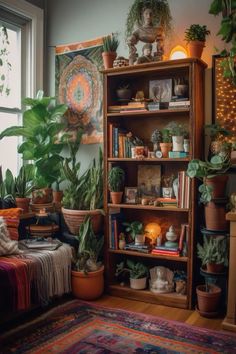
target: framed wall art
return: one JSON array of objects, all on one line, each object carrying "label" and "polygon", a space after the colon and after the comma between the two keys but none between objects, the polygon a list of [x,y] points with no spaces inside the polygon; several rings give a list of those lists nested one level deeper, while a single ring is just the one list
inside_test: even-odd
[{"label": "framed wall art", "polygon": [[137,202],[138,192],[138,188],[136,187],[125,187],[125,203],[132,204],[136,204]]}]

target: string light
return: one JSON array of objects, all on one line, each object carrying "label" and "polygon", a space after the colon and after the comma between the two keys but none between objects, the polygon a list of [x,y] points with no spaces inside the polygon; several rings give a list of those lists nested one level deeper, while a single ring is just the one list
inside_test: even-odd
[{"label": "string light", "polygon": [[[236,125],[236,107],[235,103],[236,95],[236,88],[231,83],[229,79],[223,77],[223,69],[221,65],[223,58],[216,58],[215,63],[215,92],[216,98],[215,96],[216,108],[216,121],[219,125],[228,130],[235,133],[236,127],[232,126],[234,121]],[[236,139],[234,134],[234,137],[228,137],[224,140],[231,142]]]}]

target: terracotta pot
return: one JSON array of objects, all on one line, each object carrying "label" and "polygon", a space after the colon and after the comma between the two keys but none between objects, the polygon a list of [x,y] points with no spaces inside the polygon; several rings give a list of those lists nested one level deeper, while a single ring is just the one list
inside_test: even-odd
[{"label": "terracotta pot", "polygon": [[53,203],[57,204],[58,205],[59,203],[60,205],[63,197],[63,191],[59,191],[61,190],[57,191],[53,191]]},{"label": "terracotta pot", "polygon": [[169,156],[168,154],[170,150],[171,152],[172,147],[172,143],[160,143],[160,148],[162,153],[162,157],[164,158],[168,158]]},{"label": "terracotta pot", "polygon": [[104,288],[104,279],[103,275],[104,271],[104,266],[102,266],[99,270],[85,274],[83,272],[73,271],[72,272],[72,279],[71,277],[72,285],[72,292],[75,297],[85,300],[94,300],[98,298],[103,294]]},{"label": "terracotta pot", "polygon": [[225,218],[226,214],[226,202],[222,203],[216,203],[212,201],[208,203],[207,203],[204,208],[205,212],[205,219],[206,229],[213,231],[223,231],[227,230],[228,226],[228,223]]},{"label": "terracotta pot", "polygon": [[212,199],[219,198],[224,198],[225,196],[226,187],[228,179],[228,175],[218,175],[211,178],[205,178],[204,183],[207,185],[212,187],[213,188],[212,193]]},{"label": "terracotta pot", "polygon": [[61,211],[62,211],[65,222],[68,227],[70,232],[75,235],[78,235],[80,226],[83,222],[86,216],[89,215],[91,218],[91,220],[93,228],[95,234],[97,234],[100,232],[102,225],[102,219],[103,217],[100,210],[97,209],[93,210],[75,210],[62,208]]},{"label": "terracotta pot", "polygon": [[207,272],[212,273],[222,273],[224,270],[224,265],[223,263],[219,264],[213,263],[207,263],[206,267],[207,271]]},{"label": "terracotta pot", "polygon": [[123,192],[110,192],[111,200],[113,204],[120,204],[122,200],[122,198]]},{"label": "terracotta pot", "polygon": [[23,213],[28,213],[29,211],[30,198],[19,198],[17,197],[15,198],[16,204],[17,207],[22,209],[23,211]]},{"label": "terracotta pot", "polygon": [[102,53],[104,68],[107,69],[111,68],[113,67],[113,63],[117,55],[117,53],[115,52],[104,52]]},{"label": "terracotta pot", "polygon": [[188,53],[189,57],[194,58],[192,57],[198,58],[200,59],[202,55],[203,49],[205,46],[205,42],[199,41],[192,41],[187,44]]},{"label": "terracotta pot", "polygon": [[222,289],[217,286],[209,284],[208,286],[209,290],[209,292],[206,291],[206,285],[201,285],[197,286],[196,290],[197,294],[198,308],[200,312],[205,313],[217,312],[219,308],[219,306],[221,295],[221,290]]},{"label": "terracotta pot", "polygon": [[32,203],[35,204],[42,204],[51,203],[53,199],[52,188],[40,188],[42,189],[38,189],[32,192]]}]

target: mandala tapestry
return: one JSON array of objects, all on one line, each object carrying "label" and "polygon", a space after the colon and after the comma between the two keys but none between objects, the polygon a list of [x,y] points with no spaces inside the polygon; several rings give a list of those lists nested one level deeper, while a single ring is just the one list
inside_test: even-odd
[{"label": "mandala tapestry", "polygon": [[102,55],[102,38],[98,38],[90,41],[56,47],[56,95],[61,103],[65,103],[70,107],[67,113],[68,125],[69,130],[73,130],[82,125],[84,129],[84,133],[82,139],[83,144],[101,143],[103,136],[102,129],[103,115],[102,107],[103,99],[103,95],[102,74],[98,71],[103,68]]}]

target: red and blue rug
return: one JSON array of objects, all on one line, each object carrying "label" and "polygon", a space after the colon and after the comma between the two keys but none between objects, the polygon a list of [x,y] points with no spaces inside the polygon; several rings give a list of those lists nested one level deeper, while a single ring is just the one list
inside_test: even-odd
[{"label": "red and blue rug", "polygon": [[26,324],[0,337],[0,353],[38,353],[42,354],[49,353],[63,353],[73,354],[77,353],[86,354],[131,353],[211,353],[236,353],[236,335],[219,331],[208,330],[152,316],[139,314],[122,310],[107,308],[82,302],[78,300],[73,300],[66,304],[53,309],[40,317],[36,320]]}]

